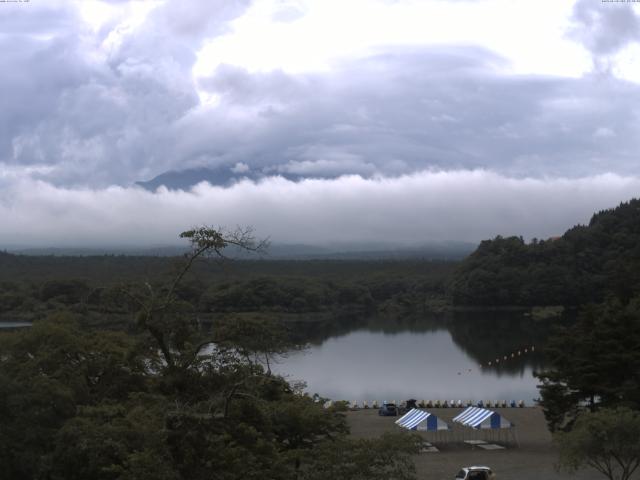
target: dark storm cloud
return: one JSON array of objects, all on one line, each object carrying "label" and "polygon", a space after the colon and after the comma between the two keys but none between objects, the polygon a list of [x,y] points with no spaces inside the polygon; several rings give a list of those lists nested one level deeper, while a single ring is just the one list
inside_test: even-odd
[{"label": "dark storm cloud", "polygon": [[[287,75],[282,72],[250,73],[237,67],[221,66],[212,77],[201,82],[201,86],[221,96],[219,107],[184,118],[185,129],[180,136],[197,131],[197,123],[218,125],[217,131],[205,137],[194,134],[191,146],[196,152],[215,151],[214,161],[223,163],[239,161],[275,171],[300,163],[309,166],[310,162],[332,166],[334,158],[348,158],[353,173],[371,174],[372,167],[380,174],[400,174],[424,169],[487,168],[514,175],[551,175],[580,176],[606,171],[631,173],[635,171],[638,140],[634,132],[639,122],[633,105],[640,100],[640,90],[634,85],[611,78],[588,76],[578,79],[506,75],[500,72],[505,62],[484,49],[458,48],[403,49],[390,50],[360,61],[342,64],[328,75]],[[187,159],[192,155],[188,148],[175,154]]]},{"label": "dark storm cloud", "polygon": [[[0,97],[0,161],[11,160],[15,142],[20,143],[19,135],[38,126],[40,120],[54,117],[60,93],[83,83],[87,78],[85,66],[76,59],[80,54],[75,33],[78,18],[73,10],[59,7],[22,5],[15,4],[0,8],[0,65],[3,93]],[[21,163],[47,162],[54,161],[47,156],[44,150],[35,149],[30,156],[12,159]]]},{"label": "dark storm cloud", "polygon": [[572,19],[575,23],[573,34],[591,51],[597,54],[610,54],[616,52],[631,42],[640,40],[640,20],[633,10],[631,3],[617,2],[595,2],[588,0],[579,0],[574,7]]},{"label": "dark storm cloud", "polygon": [[[638,147],[636,106],[640,99],[638,86],[607,77],[589,75],[578,79],[508,75],[508,62],[489,51],[474,47],[382,48],[367,57],[335,64],[329,73],[290,74],[280,71],[251,73],[237,66],[220,65],[211,77],[194,80],[191,71],[203,41],[227,31],[230,20],[243,12],[247,2],[198,2],[170,1],[151,11],[141,26],[112,43],[108,50],[100,46],[107,36],[108,28],[96,34],[86,30],[71,7],[30,7],[21,9],[14,25],[3,7],[1,44],[5,53],[0,59],[5,90],[12,93],[0,98],[0,162],[11,166],[50,166],[29,171],[29,175],[59,185],[127,185],[170,170],[207,166],[233,166],[239,162],[267,174],[290,173],[312,176],[352,173],[365,176],[403,174],[430,169],[489,169],[514,176],[586,176],[609,171],[625,174],[635,173]],[[600,7],[593,52],[609,53],[632,39],[632,28],[622,27],[622,35],[614,40],[613,30],[626,22],[617,15],[622,9]],[[591,7],[580,1],[575,8],[576,19],[589,27]],[[218,104],[200,104],[199,89],[219,98]]]},{"label": "dark storm cloud", "polygon": [[640,17],[636,15],[631,3],[617,2],[595,2],[591,0],[578,0],[574,6],[572,19],[574,24],[569,34],[583,44],[592,54],[596,68],[600,70],[607,70],[610,66],[608,60],[610,55],[615,54],[629,44],[640,40]]},{"label": "dark storm cloud", "polygon": [[[191,73],[198,49],[204,39],[224,31],[227,22],[242,12],[247,2],[200,2],[170,1],[153,10],[141,27],[119,40],[108,51],[98,45],[107,37],[105,32],[95,35],[88,31],[72,8],[24,8],[17,13],[21,29],[13,27],[13,17],[3,8],[0,45],[7,54],[0,57],[0,69],[3,73],[3,88],[12,94],[2,96],[0,119],[0,162],[15,165],[47,164],[54,167],[40,177],[58,184],[76,184],[107,185],[113,183],[129,183],[164,165],[171,166],[176,162],[164,155],[165,145],[174,142],[166,136],[173,124],[198,104],[198,99]],[[215,17],[208,13],[215,8]]]}]

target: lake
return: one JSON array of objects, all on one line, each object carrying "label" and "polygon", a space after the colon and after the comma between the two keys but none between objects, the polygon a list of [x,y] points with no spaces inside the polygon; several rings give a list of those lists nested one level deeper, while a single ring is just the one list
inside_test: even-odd
[{"label": "lake", "polygon": [[[291,381],[304,380],[307,384],[307,392],[336,400],[401,401],[410,398],[421,400],[492,400],[523,400],[529,404],[539,396],[536,386],[539,382],[532,374],[544,366],[544,360],[540,352],[548,336],[549,324],[536,322],[520,314],[508,313],[470,313],[455,313],[446,316],[403,319],[342,319],[328,323],[301,323],[297,328],[302,337],[309,343],[309,348],[301,352],[295,352],[280,360],[272,369]],[[0,329],[11,329],[31,326],[29,322],[0,322]]]},{"label": "lake", "polygon": [[19,322],[7,321],[4,321],[0,322],[0,329],[10,329],[19,328],[30,327],[32,324],[29,322]]},{"label": "lake", "polygon": [[357,326],[323,339],[316,339],[306,351],[293,353],[278,362],[275,370],[291,381],[302,380],[307,381],[307,391],[328,398],[363,401],[404,400],[410,398],[433,400],[508,400],[523,400],[529,404],[539,396],[536,386],[539,382],[532,374],[544,365],[540,351],[548,329],[532,324],[532,320],[511,314],[473,316],[466,313],[443,321],[429,319],[417,320],[410,323],[379,321]]}]

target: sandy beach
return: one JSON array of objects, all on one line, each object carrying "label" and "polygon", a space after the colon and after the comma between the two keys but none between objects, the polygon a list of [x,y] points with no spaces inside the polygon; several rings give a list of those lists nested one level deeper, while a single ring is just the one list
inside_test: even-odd
[{"label": "sandy beach", "polygon": [[[463,443],[462,439],[488,439],[486,432],[478,432],[456,425],[448,437],[441,434],[437,441],[432,433],[419,433],[427,440],[435,445],[440,451],[436,453],[423,453],[415,456],[417,477],[422,480],[453,480],[460,467],[474,465],[488,465],[495,471],[497,480],[571,479],[578,480],[595,480],[605,478],[593,470],[587,470],[572,474],[556,471],[557,454],[551,440],[541,409],[535,407],[517,408],[493,409],[516,425],[517,445],[503,433],[499,442],[494,435],[494,443],[507,447],[502,450],[486,451]],[[346,413],[353,437],[375,437],[387,432],[399,431],[394,422],[400,417],[380,417],[375,409],[365,409]],[[433,408],[427,410],[451,424],[452,418],[463,410],[459,408]]]}]

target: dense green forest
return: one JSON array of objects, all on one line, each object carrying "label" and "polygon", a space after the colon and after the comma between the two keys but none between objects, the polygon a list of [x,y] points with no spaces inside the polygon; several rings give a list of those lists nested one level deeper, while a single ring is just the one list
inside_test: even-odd
[{"label": "dense green forest", "polygon": [[[423,309],[445,303],[447,282],[455,266],[453,262],[419,260],[384,261],[348,261],[326,260],[300,261],[240,260],[219,261],[199,258],[176,291],[176,295],[206,322],[220,312],[262,312],[294,317],[302,314],[309,318],[359,313],[368,314],[388,311]],[[121,327],[127,322],[127,316],[134,307],[122,294],[128,285],[146,283],[157,285],[168,282],[182,263],[183,258],[106,256],[86,257],[25,256],[0,253],[0,319],[14,319],[37,320],[60,308],[84,314],[88,324]]]},{"label": "dense green forest", "polygon": [[[340,404],[324,409],[321,399],[309,397],[270,370],[269,357],[299,347],[287,334],[283,324],[271,318],[232,318],[219,322],[213,331],[202,325],[188,300],[190,289],[184,286],[193,266],[208,252],[220,253],[233,242],[251,251],[251,237],[225,237],[215,230],[204,228],[182,233],[194,247],[172,274],[149,281],[115,284],[105,291],[77,279],[46,279],[42,284],[18,284],[33,289],[43,313],[58,308],[28,329],[0,335],[0,454],[3,478],[64,480],[85,479],[105,480],[254,479],[321,479],[329,471],[334,478],[414,480],[415,469],[409,455],[417,452],[419,438],[405,433],[368,440],[351,439]],[[128,332],[89,328],[86,315],[91,305],[129,313]],[[24,292],[19,289],[12,293],[22,299]],[[9,263],[24,260],[8,257]],[[101,295],[109,295],[108,305]]]},{"label": "dense green forest", "polygon": [[481,242],[477,250],[464,260],[457,269],[450,287],[450,296],[455,305],[520,305],[524,306],[545,305],[579,306],[586,303],[603,301],[607,295],[613,295],[625,301],[640,291],[640,200],[634,199],[615,208],[595,213],[587,226],[578,225],[570,229],[560,237],[546,240],[533,239],[529,244],[521,237],[499,237]]},{"label": "dense green forest", "polygon": [[[194,264],[189,277],[181,285],[177,295],[205,318],[209,315],[227,312],[271,312],[285,315],[334,314],[348,312],[373,313],[407,311],[419,312],[464,306],[485,307],[560,305],[575,307],[590,302],[601,302],[610,294],[625,301],[640,290],[640,200],[632,200],[615,208],[596,213],[587,226],[575,226],[558,238],[525,242],[522,237],[499,237],[481,242],[476,251],[461,262],[416,259],[392,260],[278,260],[244,259],[220,263],[210,259],[202,259]],[[181,257],[90,256],[84,257],[29,256],[0,253],[0,319],[39,319],[60,307],[87,314],[93,323],[106,320],[120,325],[129,308],[120,296],[124,285],[145,282],[159,284],[170,278],[181,261]]]}]

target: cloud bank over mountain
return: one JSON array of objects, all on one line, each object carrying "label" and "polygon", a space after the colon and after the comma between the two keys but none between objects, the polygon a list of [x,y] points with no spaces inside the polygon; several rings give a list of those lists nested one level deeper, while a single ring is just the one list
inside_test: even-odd
[{"label": "cloud bank over mountain", "polygon": [[544,238],[560,234],[575,224],[587,222],[594,211],[612,206],[640,192],[640,177],[621,177],[612,174],[576,179],[513,179],[482,170],[466,171],[426,172],[394,178],[366,179],[356,176],[295,182],[280,178],[270,178],[258,183],[244,181],[225,188],[202,183],[190,191],[160,189],[154,193],[138,188],[111,187],[100,189],[56,187],[43,182],[21,181],[4,188],[0,201],[0,216],[4,220],[0,233],[0,245],[51,246],[159,245],[176,243],[179,232],[202,223],[231,227],[238,225],[253,225],[260,236],[269,237],[275,242],[316,244],[381,242],[411,246],[432,241],[460,240],[474,242],[500,234]]},{"label": "cloud bank over mountain", "polygon": [[[109,2],[88,0],[80,2],[7,4],[0,7],[0,67],[5,95],[0,96],[0,216],[4,225],[0,242],[58,243],[120,241],[128,229],[138,242],[171,237],[188,223],[252,223],[274,236],[328,240],[328,231],[338,239],[386,239],[396,231],[401,242],[429,239],[480,239],[498,232],[537,235],[557,233],[592,212],[637,194],[640,88],[640,70],[629,60],[640,47],[638,8],[632,4],[546,1],[524,3],[517,9],[504,0],[411,2],[306,0]],[[130,186],[157,177],[152,190],[162,183],[187,190],[201,179],[221,178],[227,189],[201,185],[189,192],[144,192]],[[210,169],[218,174],[175,177],[171,172],[198,172]],[[134,225],[147,225],[134,234]]]}]

